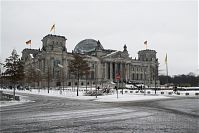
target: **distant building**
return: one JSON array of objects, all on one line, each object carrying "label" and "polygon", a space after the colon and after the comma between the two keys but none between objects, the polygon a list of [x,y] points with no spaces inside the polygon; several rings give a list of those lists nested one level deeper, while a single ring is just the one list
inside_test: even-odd
[{"label": "distant building", "polygon": [[115,78],[118,73],[120,76],[120,83],[124,83],[128,82],[135,83],[140,83],[145,84],[149,86],[154,86],[155,84],[159,84],[158,77],[158,60],[156,57],[156,51],[147,49],[138,52],[138,58],[133,59],[129,57],[129,53],[125,44],[122,51],[113,50],[109,49],[105,49],[100,42],[93,39],[86,39],[78,43],[75,47],[71,54],[69,51],[68,53],[65,45],[67,40],[64,36],[50,35],[46,35],[42,40],[42,49],[24,49],[22,52],[22,59],[25,64],[25,71],[28,71],[30,67],[34,68],[36,70],[40,73],[41,79],[37,84],[41,87],[46,87],[49,82],[51,87],[62,86],[64,82],[64,86],[72,86],[78,83],[77,82],[74,76],[70,74],[70,72],[67,67],[73,58],[73,54],[76,53],[80,54],[82,56],[86,56],[89,63],[91,69],[88,78],[85,78],[85,76],[81,77],[80,85],[85,86],[86,84],[91,86],[96,84],[100,85],[104,84],[108,85],[116,81]]}]

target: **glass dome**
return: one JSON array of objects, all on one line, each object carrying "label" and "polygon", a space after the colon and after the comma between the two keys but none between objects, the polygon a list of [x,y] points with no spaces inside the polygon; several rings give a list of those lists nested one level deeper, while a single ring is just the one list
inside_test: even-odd
[{"label": "glass dome", "polygon": [[80,53],[85,54],[89,52],[95,51],[95,50],[98,45],[99,44],[102,49],[103,49],[102,45],[97,41],[93,39],[86,39],[81,41],[75,46],[74,53]]}]

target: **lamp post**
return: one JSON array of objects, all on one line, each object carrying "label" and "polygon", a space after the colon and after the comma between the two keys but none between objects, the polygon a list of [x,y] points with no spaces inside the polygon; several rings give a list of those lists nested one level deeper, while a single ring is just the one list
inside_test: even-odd
[{"label": "lamp post", "polygon": [[[37,80],[39,80],[42,81],[42,79],[41,79],[41,70],[37,68],[36,68],[36,71],[38,71],[39,72],[39,75],[38,75],[39,77],[37,77]],[[39,87],[38,90],[40,92],[40,87],[39,84],[38,84],[38,86]],[[40,83],[38,82],[38,83]]]},{"label": "lamp post", "polygon": [[118,95],[119,83],[120,77],[120,73],[117,73],[115,79],[117,80],[117,84],[116,88],[117,92],[117,98],[118,100]]},{"label": "lamp post", "polygon": [[144,95],[146,95],[146,68],[144,68]]},{"label": "lamp post", "polygon": [[[0,68],[0,75],[1,85],[1,89],[3,89],[3,75],[1,67]],[[0,63],[0,65],[1,65],[1,64]]]},{"label": "lamp post", "polygon": [[98,90],[97,83],[97,78],[95,76],[95,82],[96,94],[96,99],[97,97],[97,88]]},{"label": "lamp post", "polygon": [[[64,69],[63,65],[59,64],[58,63],[58,67],[59,67],[63,70],[61,72],[62,78],[62,82],[63,92],[64,90],[64,72],[63,67]],[[61,90],[60,88],[60,92],[61,94]]]},{"label": "lamp post", "polygon": [[86,71],[86,94],[87,92],[87,88],[88,76],[90,72],[89,70],[87,73]]},{"label": "lamp post", "polygon": [[48,65],[48,75],[47,80],[48,92],[49,94],[50,84],[50,67]]},{"label": "lamp post", "polygon": [[157,78],[158,70],[157,64],[155,64],[154,71],[153,75],[154,73],[154,81],[155,93],[156,95],[157,87],[157,82],[156,84],[157,80],[156,82]]}]

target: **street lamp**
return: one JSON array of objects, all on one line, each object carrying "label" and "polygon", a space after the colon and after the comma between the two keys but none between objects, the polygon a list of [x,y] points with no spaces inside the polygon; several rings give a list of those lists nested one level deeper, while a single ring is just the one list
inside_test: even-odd
[{"label": "street lamp", "polygon": [[[42,79],[41,79],[41,70],[40,69],[36,68],[36,71],[38,71],[39,72],[39,75],[38,75],[39,77],[37,77],[38,79],[36,79],[42,81]],[[38,84],[39,88],[38,88],[38,91],[40,92],[40,87],[39,84]],[[38,83],[39,83],[39,82]]]},{"label": "street lamp", "polygon": [[146,95],[146,68],[144,68],[144,95]]},{"label": "street lamp", "polygon": [[120,77],[120,73],[116,73],[116,75],[115,79],[117,80],[117,84],[116,88],[117,92],[117,98],[118,100],[118,95],[119,83]]},{"label": "street lamp", "polygon": [[[59,64],[58,63],[58,68],[59,66],[62,70],[61,75],[62,73],[62,82],[63,92],[64,90],[64,69],[63,65]],[[60,91],[61,93],[61,88]]]},{"label": "street lamp", "polygon": [[87,88],[88,76],[90,72],[91,71],[87,71],[86,74],[86,94],[87,92]]},{"label": "street lamp", "polygon": [[97,83],[97,78],[95,76],[95,82],[96,94],[96,99],[97,97],[97,88],[98,90]]}]

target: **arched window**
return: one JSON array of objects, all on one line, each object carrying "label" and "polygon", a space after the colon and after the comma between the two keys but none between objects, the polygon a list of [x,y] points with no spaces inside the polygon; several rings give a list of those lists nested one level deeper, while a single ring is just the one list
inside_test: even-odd
[{"label": "arched window", "polygon": [[92,79],[96,78],[94,76],[94,71],[91,71],[91,79]]},{"label": "arched window", "polygon": [[59,63],[60,65],[60,60],[54,60],[54,66],[57,67],[58,65]]}]

